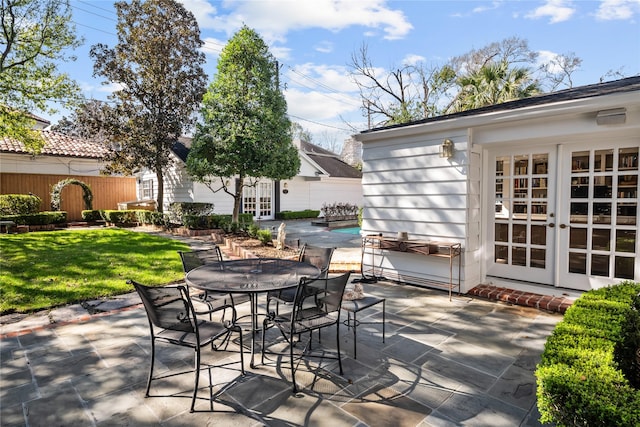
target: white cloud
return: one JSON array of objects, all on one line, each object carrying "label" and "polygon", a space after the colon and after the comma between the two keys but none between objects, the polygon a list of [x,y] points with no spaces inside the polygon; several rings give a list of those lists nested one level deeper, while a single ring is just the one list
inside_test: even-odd
[{"label": "white cloud", "polygon": [[601,20],[626,20],[632,18],[636,13],[640,13],[640,0],[603,0],[600,5],[596,13],[596,17]]},{"label": "white cloud", "polygon": [[303,91],[296,89],[287,89],[285,93],[289,113],[296,116],[317,121],[324,121],[337,118],[342,115],[359,111],[358,105],[347,104],[337,97],[317,91]]},{"label": "white cloud", "polygon": [[358,89],[352,81],[349,70],[346,66],[328,65],[321,65],[310,63],[296,65],[294,68],[288,68],[287,75],[292,81],[296,81],[307,87],[312,87],[315,89],[332,92],[357,93]]},{"label": "white cloud", "polygon": [[278,41],[284,42],[289,32],[303,29],[318,28],[334,31],[339,31],[352,26],[360,26],[382,30],[386,39],[400,39],[406,36],[413,27],[401,10],[387,7],[385,0],[319,0],[311,1],[289,0],[263,0],[259,1],[229,0],[222,4],[225,9],[230,10],[229,14],[222,14],[205,0],[183,0],[185,7],[194,13],[201,28],[209,28],[226,32],[229,36],[244,24],[258,31],[268,44]]},{"label": "white cloud", "polygon": [[558,54],[550,51],[544,50],[540,50],[542,51],[538,51],[538,56],[536,62],[536,66],[549,65],[549,71],[553,73],[558,73],[563,71],[559,65],[556,61]]},{"label": "white cloud", "polygon": [[526,15],[527,18],[536,19],[549,16],[551,24],[566,21],[575,13],[575,8],[572,7],[572,2],[567,0],[547,0],[545,4],[539,7]]},{"label": "white cloud", "polygon": [[415,65],[417,64],[426,62],[426,58],[423,56],[415,54],[408,54],[402,61],[403,66],[404,65]]},{"label": "white cloud", "polygon": [[314,47],[315,50],[322,53],[330,53],[333,51],[333,47],[334,47],[332,43],[328,41],[324,41],[317,43]]}]

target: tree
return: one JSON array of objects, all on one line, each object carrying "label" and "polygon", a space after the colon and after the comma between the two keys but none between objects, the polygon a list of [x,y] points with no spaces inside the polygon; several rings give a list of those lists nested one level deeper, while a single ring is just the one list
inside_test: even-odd
[{"label": "tree", "polygon": [[302,141],[308,142],[312,142],[312,136],[309,130],[303,128],[303,126],[296,122],[291,122],[291,131],[292,139],[294,140],[298,139]]},{"label": "tree", "polygon": [[113,148],[107,156],[108,170],[129,172],[144,167],[156,173],[158,185],[157,204],[159,211],[163,211],[164,187],[164,170],[170,163],[171,148],[177,139],[194,121],[194,115],[206,89],[206,76],[202,67],[206,57],[200,50],[203,44],[197,22],[192,13],[186,10],[182,4],[172,0],[135,0],[131,2],[116,2],[118,43],[114,49],[102,44],[94,45],[89,53],[94,60],[94,74],[120,86],[109,98],[113,105],[106,103],[96,106],[96,111],[87,122],[94,121],[95,131],[103,133]]},{"label": "tree", "polygon": [[75,28],[71,20],[71,11],[68,0],[2,0],[0,15],[2,19],[2,30],[0,36],[0,135],[17,139],[34,153],[39,153],[45,141],[39,133],[33,130],[34,121],[30,113],[38,111],[54,113],[55,109],[49,106],[51,101],[60,102],[64,105],[70,106],[79,92],[78,86],[67,75],[58,72],[56,62],[74,60],[74,56],[68,56],[64,53],[65,49],[76,48],[82,43],[75,35]]},{"label": "tree", "polygon": [[[291,178],[299,172],[300,160],[291,139],[291,123],[287,116],[287,105],[278,83],[278,65],[265,43],[253,29],[243,26],[229,41],[220,54],[215,77],[203,99],[202,122],[197,125],[192,147],[187,160],[187,170],[195,181],[205,183],[213,191],[223,191],[234,198],[232,221],[237,223],[244,185],[255,185],[260,178],[279,180]],[[227,183],[229,177],[237,177],[237,184],[233,192]]]},{"label": "tree", "polygon": [[474,109],[532,96],[539,92],[539,85],[532,80],[528,69],[520,67],[509,68],[509,64],[504,60],[499,63],[487,63],[479,69],[458,79],[459,91],[452,105],[451,112],[456,112]]},{"label": "tree", "polygon": [[[491,99],[499,94],[495,91],[488,94],[475,93],[474,99],[462,102],[462,98],[469,95],[469,92],[460,93],[465,79],[479,81],[480,76],[491,77],[486,73],[507,64],[509,79],[523,79],[522,72],[526,70],[527,77],[533,82],[537,82],[536,89],[548,86],[553,90],[561,84],[571,86],[571,75],[579,66],[582,61],[573,54],[557,55],[533,73],[529,70],[538,61],[539,54],[530,50],[526,40],[514,36],[452,58],[443,65],[428,67],[421,63],[406,64],[400,67],[395,67],[388,71],[374,66],[365,46],[352,55],[351,67],[353,80],[359,86],[363,112],[369,121],[369,128],[382,125],[407,122],[459,111],[459,108],[469,108],[473,105],[487,105],[479,101],[483,97]],[[524,84],[516,96],[531,96],[526,93],[535,93],[534,88],[527,89]],[[551,70],[557,70],[558,66],[564,66],[560,72],[552,75]],[[511,85],[506,85],[501,92],[505,95]],[[485,90],[495,90],[496,86],[486,85]],[[474,87],[480,91],[482,85]],[[500,99],[506,99],[504,95]]]}]

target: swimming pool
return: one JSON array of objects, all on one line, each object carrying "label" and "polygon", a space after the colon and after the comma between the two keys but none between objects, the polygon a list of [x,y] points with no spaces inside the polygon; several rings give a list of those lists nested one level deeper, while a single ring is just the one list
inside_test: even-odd
[{"label": "swimming pool", "polygon": [[359,235],[360,233],[360,227],[349,227],[347,228],[339,228],[333,229],[330,231],[348,234]]}]

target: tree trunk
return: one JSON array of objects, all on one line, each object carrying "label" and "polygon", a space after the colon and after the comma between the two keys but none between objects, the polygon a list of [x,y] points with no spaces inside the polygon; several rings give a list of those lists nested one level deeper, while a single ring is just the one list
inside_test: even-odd
[{"label": "tree trunk", "polygon": [[238,182],[235,193],[234,198],[234,203],[232,217],[232,222],[239,223],[239,216],[242,199],[244,183],[243,185],[243,179],[242,177],[236,182]]},{"label": "tree trunk", "polygon": [[156,170],[156,174],[158,185],[158,190],[156,204],[157,202],[157,211],[162,213],[163,211],[163,200],[164,196],[163,187],[164,189],[163,180],[163,175],[162,168],[157,168]]}]

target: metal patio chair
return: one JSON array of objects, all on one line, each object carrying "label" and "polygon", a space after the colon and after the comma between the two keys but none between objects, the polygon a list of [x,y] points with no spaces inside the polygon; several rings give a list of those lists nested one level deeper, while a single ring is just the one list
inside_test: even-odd
[{"label": "metal patio chair", "polygon": [[[193,413],[198,390],[201,361],[201,348],[208,345],[214,350],[221,350],[213,343],[220,338],[221,343],[225,343],[224,350],[228,345],[228,339],[232,332],[237,332],[239,336],[241,374],[245,376],[244,365],[242,331],[240,327],[231,322],[214,322],[198,319],[189,296],[188,289],[184,286],[150,287],[134,281],[128,281],[134,286],[144,305],[149,323],[151,338],[151,361],[145,397],[149,397],[151,382],[164,377],[153,377],[155,361],[155,344],[157,340],[170,344],[194,349],[195,355],[195,375],[194,388],[190,411]],[[234,310],[232,305],[220,307],[220,310],[229,309]],[[210,383],[210,393],[213,385]],[[214,404],[211,400],[211,409]]]},{"label": "metal patio chair", "polygon": [[[298,260],[304,262],[314,265],[320,269],[320,274],[317,278],[327,278],[331,261],[335,248],[327,248],[310,245],[305,243],[301,249]],[[279,313],[279,304],[292,304],[296,295],[296,289],[285,289],[285,290],[267,293],[267,312],[269,312],[270,303],[273,301],[276,305],[276,313]],[[310,288],[302,290],[308,297],[314,296],[315,288]]]},{"label": "metal patio chair", "polygon": [[[248,295],[239,294],[233,295],[229,293],[202,291],[191,292],[191,300],[207,305],[208,310],[202,310],[196,307],[196,314],[209,314],[210,321],[212,313],[218,311],[220,306],[229,305],[235,306],[235,305],[251,301]],[[186,274],[193,269],[205,264],[216,263],[222,263],[223,259],[220,247],[216,246],[214,248],[192,251],[178,251],[181,258],[184,273]],[[223,310],[223,321],[225,312]],[[234,317],[233,321],[237,320]]]},{"label": "metal patio chair", "polygon": [[[306,346],[301,351],[298,357],[315,357],[337,359],[339,364],[340,376],[343,372],[340,350],[340,314],[343,294],[351,273],[349,272],[336,277],[310,280],[303,278],[297,286],[291,311],[285,314],[269,313],[263,322],[262,339],[262,363],[264,363],[266,349],[265,344],[265,337],[267,329],[276,326],[289,344],[289,355],[292,373],[293,393],[298,391],[295,379],[294,347],[296,343],[300,342],[303,334],[309,332],[309,339]],[[328,356],[324,354],[314,354],[309,352],[312,340],[312,332],[317,330],[319,335],[322,328],[331,327],[335,325],[336,329],[336,342],[337,356]],[[308,295],[308,288],[314,288],[316,298],[311,303]]]}]

